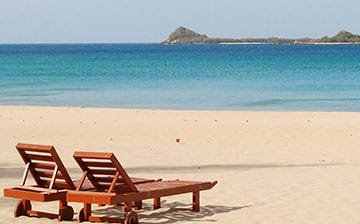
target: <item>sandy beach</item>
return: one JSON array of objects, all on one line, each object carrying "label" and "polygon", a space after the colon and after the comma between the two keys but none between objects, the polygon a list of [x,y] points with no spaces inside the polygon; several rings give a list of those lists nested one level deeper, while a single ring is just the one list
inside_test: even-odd
[{"label": "sandy beach", "polygon": [[[360,113],[340,112],[252,112],[230,111],[183,111],[48,107],[0,106],[0,183],[1,193],[3,188],[20,184],[24,166],[14,147],[18,142],[54,145],[73,178],[80,178],[81,172],[72,157],[74,150],[101,151],[113,151],[130,175],[135,176],[153,178],[197,180],[217,180],[218,184],[211,191],[204,191],[201,195],[201,213],[192,213],[178,208],[191,207],[191,195],[162,198],[162,208],[158,210],[151,210],[152,200],[145,201],[144,208],[138,212],[140,223],[244,223],[248,224],[269,223],[335,223],[358,224],[360,219]],[[13,218],[13,209],[18,200],[0,197],[0,223],[57,223],[56,220],[43,219],[25,217]],[[56,211],[58,203],[34,204],[34,208],[52,211]],[[114,208],[108,207],[99,207],[97,212],[111,214]],[[76,223],[76,216],[81,204],[72,204],[75,210],[75,221],[63,223]],[[180,143],[175,142],[176,138],[180,138]]]}]

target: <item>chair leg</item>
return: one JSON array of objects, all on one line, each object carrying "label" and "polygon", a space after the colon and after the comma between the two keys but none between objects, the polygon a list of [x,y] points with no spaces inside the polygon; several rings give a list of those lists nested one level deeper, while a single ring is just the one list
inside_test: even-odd
[{"label": "chair leg", "polygon": [[200,210],[200,192],[198,191],[194,192],[193,191],[192,199],[193,197],[192,207],[192,211],[195,212],[199,212]]},{"label": "chair leg", "polygon": [[159,209],[161,206],[161,198],[159,197],[155,197],[153,203],[154,210],[155,209]]},{"label": "chair leg", "polygon": [[22,215],[27,215],[27,211],[31,210],[32,208],[31,204],[29,200],[20,200],[14,210],[14,217],[18,217]]},{"label": "chair leg", "polygon": [[132,209],[132,203],[130,202],[124,202],[123,212],[124,214],[124,219],[126,219],[126,217],[129,211],[130,212]]}]

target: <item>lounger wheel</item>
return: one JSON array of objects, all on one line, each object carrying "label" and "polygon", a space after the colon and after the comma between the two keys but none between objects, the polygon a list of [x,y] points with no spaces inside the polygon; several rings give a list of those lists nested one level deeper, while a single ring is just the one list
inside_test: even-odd
[{"label": "lounger wheel", "polygon": [[[22,215],[27,215],[26,211],[29,210],[31,210],[32,207],[30,202],[29,200],[25,200],[25,203],[21,200],[20,200],[16,206],[14,210],[14,217],[18,217]],[[25,204],[25,206],[23,205]]]},{"label": "lounger wheel", "polygon": [[85,220],[84,209],[83,208],[79,211],[77,221],[80,222],[86,221]]},{"label": "lounger wheel", "polygon": [[66,220],[71,220],[73,219],[74,211],[72,207],[67,205],[68,206],[63,206],[62,210],[61,208],[60,210],[58,219],[59,221]]},{"label": "lounger wheel", "polygon": [[127,213],[124,224],[136,224],[140,223],[138,221],[138,217],[136,212],[132,211],[131,211]]},{"label": "lounger wheel", "polygon": [[139,201],[135,201],[134,204],[134,208],[135,210],[139,210],[142,209],[142,201],[141,200]]}]

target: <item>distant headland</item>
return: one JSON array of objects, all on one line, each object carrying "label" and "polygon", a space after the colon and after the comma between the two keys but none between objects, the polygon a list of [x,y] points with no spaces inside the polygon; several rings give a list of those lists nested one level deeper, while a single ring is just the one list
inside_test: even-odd
[{"label": "distant headland", "polygon": [[341,31],[333,37],[329,37],[325,36],[319,39],[304,38],[300,39],[290,39],[273,37],[269,38],[245,38],[241,39],[223,38],[211,38],[206,35],[198,33],[187,28],[183,27],[179,27],[167,37],[168,38],[161,43],[166,44],[237,44],[253,44],[259,43],[272,44],[360,44],[360,35],[353,34],[349,32],[345,31]]}]

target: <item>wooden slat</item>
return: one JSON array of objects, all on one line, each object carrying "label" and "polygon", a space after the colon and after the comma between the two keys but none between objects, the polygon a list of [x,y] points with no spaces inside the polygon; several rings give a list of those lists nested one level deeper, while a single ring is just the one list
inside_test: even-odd
[{"label": "wooden slat", "polygon": [[116,171],[117,170],[113,170],[97,169],[89,169],[89,171],[88,172],[93,175],[115,175]]},{"label": "wooden slat", "polygon": [[30,154],[26,154],[26,157],[32,161],[35,160],[41,161],[45,161],[54,162],[53,158],[50,156],[40,155]]},{"label": "wooden slat", "polygon": [[[44,188],[33,186],[19,186],[15,188],[19,189],[23,189],[26,190],[33,191],[41,193],[55,193],[59,192],[59,190],[54,190],[55,189],[49,190],[48,188]],[[60,192],[61,191],[63,190],[60,190]]]},{"label": "wooden slat", "polygon": [[26,151],[41,152],[50,152],[50,151],[53,147],[54,146],[46,145],[38,145],[32,144],[18,143],[16,146],[17,149],[22,151]]},{"label": "wooden slat", "polygon": [[55,166],[55,164],[43,163],[39,163],[33,162],[35,163],[31,163],[31,166],[34,168],[48,170],[54,170]]},{"label": "wooden slat", "polygon": [[77,158],[88,159],[110,159],[113,154],[114,153],[106,152],[96,152],[76,151],[73,156],[73,157]]},{"label": "wooden slat", "polygon": [[110,162],[104,162],[88,161],[84,161],[84,165],[86,165],[88,167],[99,167],[110,168],[115,166]]}]

